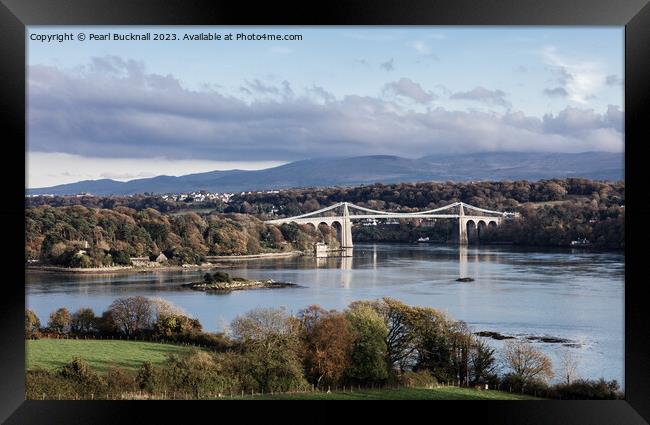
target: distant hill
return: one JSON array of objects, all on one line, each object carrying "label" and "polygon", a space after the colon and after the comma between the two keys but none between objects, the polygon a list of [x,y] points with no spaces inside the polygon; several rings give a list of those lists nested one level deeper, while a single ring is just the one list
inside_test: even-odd
[{"label": "distant hill", "polygon": [[216,171],[178,176],[160,176],[121,182],[109,179],[89,180],[43,188],[27,188],[27,194],[65,194],[90,193],[97,195],[127,195],[147,192],[154,193],[177,193],[204,190],[212,192],[233,192],[307,187],[348,186],[362,184],[431,181],[536,180],[552,178],[579,177],[601,180],[622,180],[624,176],[624,157],[622,153],[590,152],[569,154],[563,153],[535,153],[500,152],[445,155],[432,155],[417,159],[380,155],[345,158],[326,158],[302,160],[267,169],[250,171],[240,170]]}]

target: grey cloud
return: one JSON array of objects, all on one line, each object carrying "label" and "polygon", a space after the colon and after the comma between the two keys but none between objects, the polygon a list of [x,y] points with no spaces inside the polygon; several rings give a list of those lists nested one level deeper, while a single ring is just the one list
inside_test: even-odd
[{"label": "grey cloud", "polygon": [[491,104],[506,107],[510,107],[510,103],[505,99],[506,93],[500,90],[489,90],[483,87],[479,86],[467,92],[456,92],[449,97],[453,99],[469,100],[482,102],[487,104]]},{"label": "grey cloud", "polygon": [[380,67],[386,71],[389,72],[394,70],[395,69],[394,65],[394,61],[391,57],[391,59],[385,62],[380,64]]},{"label": "grey cloud", "polygon": [[611,75],[607,75],[606,79],[605,83],[609,86],[618,86],[623,84],[623,80],[618,75],[612,74]]},{"label": "grey cloud", "polygon": [[[402,109],[397,103],[375,97],[351,95],[336,99],[322,87],[313,87],[307,96],[281,96],[294,90],[289,83],[274,86],[280,96],[269,96],[255,92],[249,85],[245,86],[254,96],[249,102],[214,90],[189,90],[173,77],[153,74],[113,60],[113,69],[87,71],[87,73],[68,73],[53,67],[30,66],[28,70],[28,121],[29,131],[28,148],[30,152],[59,152],[98,157],[163,157],[177,159],[248,160],[275,160],[288,161],[309,157],[341,155],[392,154],[415,157],[440,152],[501,150],[556,151],[573,152],[591,150],[622,151],[622,111],[613,105],[604,114],[569,107],[557,115],[530,117],[519,111],[502,115],[475,111],[451,111],[440,107],[414,111]],[[251,82],[254,87],[273,91],[268,84]],[[325,102],[312,98],[319,95]]]},{"label": "grey cloud", "polygon": [[545,115],[543,118],[543,130],[548,133],[557,134],[581,135],[586,130],[611,129],[622,133],[623,129],[623,112],[617,106],[609,105],[606,114],[599,114],[591,109],[582,109],[571,107],[566,108],[556,115]]},{"label": "grey cloud", "polygon": [[335,96],[333,94],[322,87],[314,85],[312,87],[307,90],[310,94],[312,94],[316,97],[328,102],[335,100]]},{"label": "grey cloud", "polygon": [[568,92],[562,87],[555,87],[557,88],[549,89],[544,89],[543,93],[546,95],[550,97],[566,97],[568,96]]},{"label": "grey cloud", "polygon": [[421,85],[408,78],[401,78],[400,80],[386,84],[383,89],[384,94],[399,96],[411,99],[419,103],[425,104],[430,102],[437,97],[432,92],[424,90]]}]

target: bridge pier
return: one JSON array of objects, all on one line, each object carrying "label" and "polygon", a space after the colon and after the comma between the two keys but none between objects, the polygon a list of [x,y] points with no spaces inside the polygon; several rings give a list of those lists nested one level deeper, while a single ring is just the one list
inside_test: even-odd
[{"label": "bridge pier", "polygon": [[339,242],[342,250],[352,249],[353,247],[352,235],[351,228],[352,228],[349,211],[347,203],[344,203],[343,208],[343,218],[341,223],[340,238]]},{"label": "bridge pier", "polygon": [[464,218],[465,215],[462,203],[459,207],[459,219],[458,217],[459,234],[458,241],[459,245],[468,245],[467,224],[467,219]]}]

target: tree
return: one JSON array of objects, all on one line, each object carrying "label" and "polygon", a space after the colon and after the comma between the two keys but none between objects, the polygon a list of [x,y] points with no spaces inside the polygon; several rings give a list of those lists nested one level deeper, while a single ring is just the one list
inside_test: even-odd
[{"label": "tree", "polygon": [[71,322],[71,332],[87,333],[96,330],[96,317],[92,309],[88,308],[81,308],[72,315]]},{"label": "tree", "polygon": [[156,321],[162,318],[173,316],[188,316],[188,313],[180,307],[177,306],[165,299],[160,297],[149,298],[149,301],[152,307],[153,313]]},{"label": "tree", "polygon": [[470,350],[470,363],[471,383],[475,385],[481,382],[485,382],[494,381],[496,377],[498,369],[498,364],[495,355],[495,349],[491,347],[482,338],[473,338]]},{"label": "tree", "polygon": [[57,310],[50,315],[48,323],[48,328],[56,332],[61,333],[68,333],[70,330],[71,321],[71,317],[70,313],[68,309],[64,307]]},{"label": "tree", "polygon": [[561,376],[565,381],[568,386],[571,382],[578,378],[577,370],[578,368],[578,359],[576,355],[569,349],[565,349],[560,356],[560,366]]},{"label": "tree", "polygon": [[413,310],[405,304],[397,300],[387,297],[377,301],[363,301],[351,303],[352,309],[357,305],[366,305],[374,309],[383,319],[387,328],[386,343],[386,353],[388,363],[390,367],[397,366],[404,369],[408,360],[415,350],[414,341],[416,335],[412,331],[413,322],[412,317]]},{"label": "tree", "polygon": [[142,296],[133,296],[135,297],[120,298],[116,299],[109,307],[109,311],[113,322],[117,330],[129,336],[150,328],[152,322],[153,310],[151,304],[147,298]]},{"label": "tree", "polygon": [[536,349],[528,342],[514,340],[506,342],[504,349],[503,358],[505,365],[514,377],[520,380],[525,384],[537,380],[547,381],[553,377],[552,363],[549,357]]},{"label": "tree", "polygon": [[234,319],[231,326],[233,335],[239,344],[242,355],[242,361],[240,365],[240,373],[250,377],[249,385],[254,385],[260,390],[266,392],[273,390],[278,391],[284,391],[306,386],[298,354],[300,343],[297,321],[287,316],[284,309],[258,308]]},{"label": "tree", "polygon": [[371,383],[384,381],[388,376],[386,339],[389,332],[383,319],[369,304],[353,303],[348,310],[346,314],[355,338],[353,343],[350,357],[351,363],[346,373],[348,379],[354,382],[363,383]]},{"label": "tree", "polygon": [[332,311],[328,312],[316,306],[310,306],[309,308],[300,312],[298,316],[301,323],[301,329],[303,345],[303,360],[308,377],[318,386],[323,381],[329,383],[336,383],[341,377],[350,364],[350,355],[354,336],[345,315]]},{"label": "tree", "polygon": [[33,338],[38,336],[40,331],[40,325],[41,327],[40,321],[37,315],[33,311],[29,309],[25,309],[25,338]]}]

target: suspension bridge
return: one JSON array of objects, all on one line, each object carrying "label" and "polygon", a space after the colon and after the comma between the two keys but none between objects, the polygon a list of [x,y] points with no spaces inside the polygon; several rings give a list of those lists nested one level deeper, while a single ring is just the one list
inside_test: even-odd
[{"label": "suspension bridge", "polygon": [[458,244],[463,245],[468,244],[468,235],[474,235],[478,237],[487,227],[495,227],[501,224],[503,220],[515,217],[519,213],[493,211],[477,207],[461,202],[456,202],[446,206],[425,211],[404,213],[380,211],[363,207],[347,202],[341,202],[325,208],[297,216],[277,219],[266,221],[266,223],[278,225],[292,223],[310,225],[317,229],[322,225],[332,226],[336,231],[338,241],[342,250],[347,250],[353,248],[352,234],[351,230],[353,221],[366,220],[395,219],[422,219],[426,220],[449,219],[458,220]]}]

